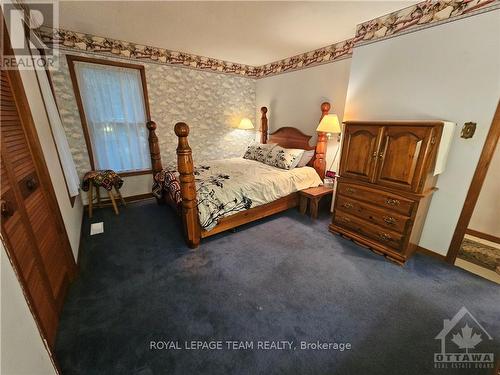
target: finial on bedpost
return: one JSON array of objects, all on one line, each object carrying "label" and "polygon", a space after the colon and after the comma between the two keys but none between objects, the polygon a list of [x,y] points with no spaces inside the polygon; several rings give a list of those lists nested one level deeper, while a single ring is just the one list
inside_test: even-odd
[{"label": "finial on bedpost", "polygon": [[[315,153],[315,159],[313,165],[314,168],[317,172],[321,179],[324,179],[325,175],[326,167],[326,155],[328,138],[326,132],[318,132],[318,136]],[[320,118],[320,123],[323,117],[329,113],[331,106],[329,102],[323,102],[321,105],[321,110],[322,114]]]},{"label": "finial on bedpost", "polygon": [[261,132],[260,139],[260,143],[264,144],[267,143],[268,131],[268,120],[266,116],[268,109],[264,105],[261,109],[262,116],[261,117],[261,123],[260,134]]},{"label": "finial on bedpost", "polygon": [[153,121],[149,121],[145,124],[149,132],[148,140],[149,144],[151,161],[151,165],[153,173],[153,177],[157,173],[162,171],[161,156],[158,139],[156,135],[155,131],[157,127],[156,123]]},{"label": "finial on bedpost", "polygon": [[184,123],[180,122],[175,125],[174,129],[175,133],[178,137],[177,158],[179,177],[181,187],[182,207],[181,215],[185,232],[185,238],[187,243],[190,248],[195,248],[199,246],[201,235],[201,231],[198,214],[196,190],[192,152],[188,142],[189,126]]},{"label": "finial on bedpost", "polygon": [[322,114],[320,120],[320,122],[322,118],[329,113],[331,106],[329,102],[324,102],[321,104],[321,108]]}]

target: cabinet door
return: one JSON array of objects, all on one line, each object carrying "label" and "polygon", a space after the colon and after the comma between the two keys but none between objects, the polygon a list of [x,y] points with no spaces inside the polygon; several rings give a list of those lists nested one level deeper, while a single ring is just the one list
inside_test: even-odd
[{"label": "cabinet door", "polygon": [[412,191],[416,191],[422,176],[422,170],[426,160],[428,147],[433,134],[433,128],[420,126],[387,126],[384,131],[378,157],[379,160],[376,174],[375,183],[385,186],[400,189]]},{"label": "cabinet door", "polygon": [[382,132],[383,128],[379,126],[353,125],[347,125],[344,137],[341,160],[340,173],[341,176],[369,182],[372,180],[377,160],[376,156],[377,154],[379,134]]}]

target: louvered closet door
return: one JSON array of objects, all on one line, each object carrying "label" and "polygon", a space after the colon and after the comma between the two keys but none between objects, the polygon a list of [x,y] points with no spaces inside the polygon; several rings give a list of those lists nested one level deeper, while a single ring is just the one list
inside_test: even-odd
[{"label": "louvered closet door", "polygon": [[[15,93],[13,80],[20,79],[18,72],[1,71],[1,179],[1,196],[2,234],[7,243],[9,254],[23,282],[42,329],[49,343],[53,343],[55,336],[59,314],[69,282],[75,271],[75,266],[69,247],[68,240],[60,219],[58,209],[54,201],[46,169],[39,167],[44,161],[38,150],[33,149],[38,145],[38,140],[27,129],[26,119],[29,115],[24,94],[21,90],[18,80]],[[32,139],[29,143],[28,133]]]}]

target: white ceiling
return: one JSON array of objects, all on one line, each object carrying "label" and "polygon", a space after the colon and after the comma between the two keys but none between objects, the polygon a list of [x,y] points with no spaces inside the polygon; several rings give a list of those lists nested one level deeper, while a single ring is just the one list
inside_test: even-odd
[{"label": "white ceiling", "polygon": [[60,1],[60,28],[106,37],[196,54],[244,64],[258,66],[318,48],[353,37],[357,24],[416,3],[419,1],[342,1],[302,2],[280,1],[276,2],[228,1],[224,2],[164,1]]}]

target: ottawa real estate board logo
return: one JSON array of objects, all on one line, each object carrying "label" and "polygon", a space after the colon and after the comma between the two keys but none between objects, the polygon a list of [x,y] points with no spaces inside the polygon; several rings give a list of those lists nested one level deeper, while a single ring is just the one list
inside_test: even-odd
[{"label": "ottawa real estate board logo", "polygon": [[434,353],[434,362],[435,368],[462,368],[466,369],[479,368],[494,368],[494,353],[481,352],[481,345],[488,341],[493,340],[493,338],[471,313],[463,306],[451,320],[445,319],[443,323],[443,328],[435,338],[441,341],[441,351],[438,353]]},{"label": "ottawa real estate board logo", "polygon": [[[0,65],[2,69],[30,70],[35,69],[57,69],[57,56],[58,50],[56,44],[50,48],[42,42],[39,31],[42,26],[49,30],[58,28],[59,14],[58,1],[50,0],[25,0],[21,2],[17,0],[0,0],[2,15],[4,17],[0,16],[0,46],[2,50]],[[7,46],[2,45],[8,40]]]}]

